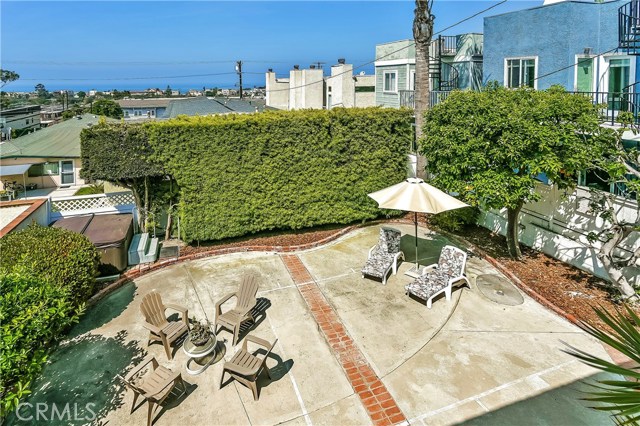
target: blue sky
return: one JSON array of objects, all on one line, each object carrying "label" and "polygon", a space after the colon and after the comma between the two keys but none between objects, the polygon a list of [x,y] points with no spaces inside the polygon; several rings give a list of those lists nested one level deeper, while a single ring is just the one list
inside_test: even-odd
[{"label": "blue sky", "polygon": [[[357,65],[373,60],[376,44],[411,37],[414,3],[410,1],[327,1],[323,2],[293,1],[226,2],[210,1],[184,2],[118,1],[104,2],[86,1],[38,2],[1,0],[0,5],[1,26],[0,61],[2,68],[17,71],[21,76],[20,80],[5,86],[7,91],[30,90],[40,81],[49,89],[91,89],[165,87],[168,83],[174,88],[231,87],[238,81],[235,74],[202,76],[202,74],[233,73],[236,60],[244,60],[245,86],[264,85],[264,73],[268,67],[285,75],[293,64],[308,65],[319,60],[333,65],[340,56]],[[455,1],[435,0],[436,31],[496,3],[488,1]],[[487,16],[540,5],[542,1],[510,1],[488,12]],[[449,35],[467,32],[482,32],[482,16],[444,32]],[[361,69],[372,73],[372,65]],[[167,78],[188,75],[198,75],[186,78]]]}]

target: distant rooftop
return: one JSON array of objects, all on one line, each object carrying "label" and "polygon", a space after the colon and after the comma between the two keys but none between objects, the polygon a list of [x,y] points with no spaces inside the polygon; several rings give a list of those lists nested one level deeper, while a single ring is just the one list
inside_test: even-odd
[{"label": "distant rooftop", "polygon": [[174,118],[180,115],[194,116],[199,115],[203,116],[208,115],[234,113],[250,113],[265,110],[264,100],[251,100],[231,98],[220,98],[195,97],[193,98],[171,100],[162,118]]},{"label": "distant rooftop", "polygon": [[121,99],[116,101],[120,106],[122,108],[136,108],[159,107],[167,107],[173,101],[179,98],[146,98],[144,99]]}]

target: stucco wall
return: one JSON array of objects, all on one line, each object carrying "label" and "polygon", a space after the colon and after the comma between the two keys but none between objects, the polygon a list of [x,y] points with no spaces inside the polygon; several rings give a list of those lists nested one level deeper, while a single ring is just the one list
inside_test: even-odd
[{"label": "stucco wall", "polygon": [[[597,256],[598,244],[593,248],[586,237],[591,232],[600,232],[603,228],[605,222],[588,211],[590,194],[588,189],[580,187],[564,198],[564,192],[551,185],[540,184],[536,191],[543,197],[540,201],[525,205],[520,216],[520,241],[527,246],[533,247],[549,255],[606,279],[608,276]],[[479,224],[505,236],[507,226],[506,209],[501,211],[492,210],[481,213]],[[618,198],[615,207],[620,219],[635,220],[637,202]],[[640,233],[633,233],[625,242],[617,254],[627,257],[640,246]],[[630,268],[626,275],[635,281],[640,271],[640,264],[637,269]]]},{"label": "stucco wall", "polygon": [[286,110],[289,108],[289,79],[277,79],[275,72],[266,72],[266,105],[274,108]]},{"label": "stucco wall", "polygon": [[[484,81],[495,80],[504,85],[505,57],[538,57],[537,76],[541,76],[575,63],[577,55],[583,55],[585,48],[591,48],[594,55],[617,47],[618,8],[627,0],[618,0],[605,3],[592,3],[568,1],[484,18],[484,53],[483,76]],[[554,84],[560,84],[570,90],[574,88],[574,67],[569,68],[539,79],[537,83],[537,89],[545,89]]]}]

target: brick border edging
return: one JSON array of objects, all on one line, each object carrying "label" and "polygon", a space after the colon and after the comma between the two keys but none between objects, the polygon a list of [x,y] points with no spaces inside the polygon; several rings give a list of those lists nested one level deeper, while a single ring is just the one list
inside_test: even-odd
[{"label": "brick border edging", "polygon": [[246,252],[267,252],[286,253],[311,249],[330,243],[358,228],[362,227],[362,225],[351,225],[339,230],[335,233],[317,241],[298,245],[286,246],[261,245],[230,247],[219,249],[213,249],[208,251],[181,256],[177,258],[158,261],[151,264],[144,264],[136,266],[122,274],[120,278],[107,286],[91,297],[86,303],[87,307],[92,306],[109,294],[129,282],[135,279],[165,267],[193,260],[228,254]]}]

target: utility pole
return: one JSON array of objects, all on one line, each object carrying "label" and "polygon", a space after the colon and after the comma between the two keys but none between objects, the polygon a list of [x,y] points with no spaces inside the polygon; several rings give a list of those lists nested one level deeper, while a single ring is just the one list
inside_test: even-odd
[{"label": "utility pole", "polygon": [[236,64],[236,71],[239,77],[239,94],[241,100],[243,98],[243,94],[242,75],[242,61],[237,61]]}]

